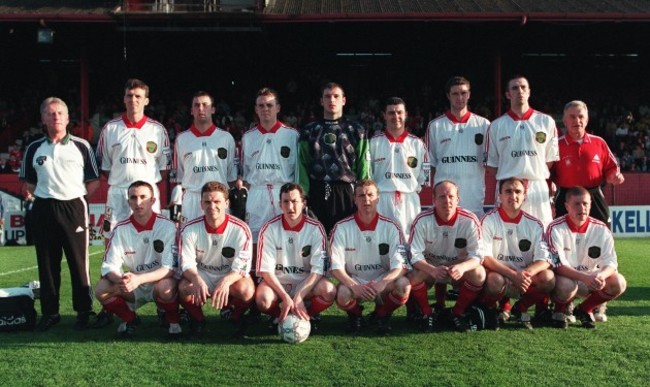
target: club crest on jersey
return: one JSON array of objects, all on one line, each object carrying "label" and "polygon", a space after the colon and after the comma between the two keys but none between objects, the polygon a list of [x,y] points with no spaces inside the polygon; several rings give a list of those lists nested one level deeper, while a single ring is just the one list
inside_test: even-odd
[{"label": "club crest on jersey", "polygon": [[385,243],[380,243],[378,247],[379,251],[379,255],[384,255],[388,254],[389,250],[389,245]]},{"label": "club crest on jersey", "polygon": [[290,156],[291,150],[290,148],[286,146],[282,146],[280,150],[280,153],[283,158],[287,158]]},{"label": "club crest on jersey", "polygon": [[301,251],[301,253],[302,257],[306,257],[310,255],[311,255],[311,245],[307,245],[309,246],[304,246]]},{"label": "club crest on jersey", "polygon": [[47,159],[47,156],[40,156],[36,159],[36,163],[41,166],[42,166]]},{"label": "club crest on jersey", "polygon": [[154,153],[157,151],[157,147],[158,147],[156,143],[152,141],[148,141],[146,144],[146,150],[150,153]]},{"label": "club crest on jersey", "polygon": [[418,164],[418,159],[412,156],[407,158],[407,165],[411,168],[416,168]]},{"label": "club crest on jersey", "polygon": [[455,248],[461,249],[466,247],[467,245],[467,240],[464,238],[456,238],[454,244]]},{"label": "club crest on jersey", "polygon": [[234,248],[228,247],[224,247],[222,250],[222,256],[226,258],[233,258],[235,254],[235,252]]},{"label": "club crest on jersey", "polygon": [[370,236],[366,236],[365,239],[366,242],[369,243],[373,240],[372,239]]},{"label": "club crest on jersey", "polygon": [[156,239],[158,240],[154,240],[153,245],[154,251],[158,253],[162,253],[164,249],[164,242],[160,240]]},{"label": "club crest on jersey", "polygon": [[588,256],[593,259],[599,258],[601,255],[601,248],[597,246],[593,246],[588,248]]},{"label": "club crest on jersey", "polygon": [[443,231],[442,236],[443,234],[443,238],[448,238],[448,231]]},{"label": "club crest on jersey", "polygon": [[218,148],[217,150],[217,154],[220,159],[226,159],[226,158],[228,154],[227,150],[224,148]]},{"label": "club crest on jersey", "polygon": [[269,138],[267,138],[266,143],[269,144],[273,141]]},{"label": "club crest on jersey", "polygon": [[213,240],[212,238],[212,246],[216,246],[218,245],[218,241],[215,237]]},{"label": "club crest on jersey", "polygon": [[476,145],[480,145],[483,144],[484,139],[484,135],[480,133],[476,133],[474,139]]},{"label": "club crest on jersey", "polygon": [[537,132],[535,136],[536,141],[541,144],[545,143],[546,139],[546,133],[542,132]]},{"label": "club crest on jersey", "polygon": [[525,252],[529,251],[531,247],[531,241],[524,239],[522,240],[520,240],[518,245],[520,250],[520,251]]},{"label": "club crest on jersey", "polygon": [[289,236],[288,241],[289,244],[293,244],[293,239],[294,238],[290,237]]},{"label": "club crest on jersey", "polygon": [[328,133],[324,135],[323,140],[325,144],[330,145],[334,145],[336,142],[337,136],[333,133]]}]

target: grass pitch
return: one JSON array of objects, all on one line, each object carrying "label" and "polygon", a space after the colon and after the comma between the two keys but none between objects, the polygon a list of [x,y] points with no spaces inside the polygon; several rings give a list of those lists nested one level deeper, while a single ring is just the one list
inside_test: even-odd
[{"label": "grass pitch", "polygon": [[[59,386],[114,385],[121,386],[270,385],[484,385],[491,386],[514,385],[647,385],[650,360],[650,334],[647,327],[650,310],[650,266],[648,262],[650,239],[621,239],[616,241],[621,273],[628,279],[628,290],[621,298],[609,304],[607,323],[599,323],[596,330],[587,330],[575,325],[564,331],[547,328],[525,331],[510,323],[497,332],[485,331],[466,334],[452,332],[418,333],[405,323],[403,309],[398,310],[393,320],[393,334],[389,337],[377,337],[371,332],[353,338],[345,334],[346,317],[334,307],[324,313],[320,332],[298,346],[282,343],[276,335],[267,332],[265,322],[252,327],[249,340],[231,339],[232,327],[206,308],[209,331],[201,341],[184,340],[168,342],[164,329],[158,326],[153,305],[147,305],[138,312],[144,318],[135,340],[125,342],[116,337],[117,322],[103,330],[72,331],[75,313],[71,310],[70,282],[65,268],[61,295],[63,322],[45,333],[25,332],[0,333],[0,386]],[[0,252],[0,287],[13,287],[38,278],[33,247],[1,247]],[[98,278],[102,248],[94,247],[91,258],[92,278]]]}]

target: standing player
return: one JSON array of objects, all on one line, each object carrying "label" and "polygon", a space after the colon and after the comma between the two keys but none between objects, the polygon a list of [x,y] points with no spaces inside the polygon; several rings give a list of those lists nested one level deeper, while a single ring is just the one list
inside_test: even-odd
[{"label": "standing player", "polygon": [[499,187],[500,206],[486,214],[481,220],[483,264],[487,270],[487,275],[484,290],[480,300],[488,309],[487,317],[492,329],[498,329],[498,315],[496,311],[496,302],[505,296],[521,299],[514,306],[514,313],[523,327],[533,329],[531,319],[527,312],[529,307],[547,298],[554,287],[555,283],[542,222],[521,210],[525,197],[524,183],[521,179],[514,177],[500,182]]},{"label": "standing player", "polygon": [[212,116],[215,112],[212,96],[206,92],[200,91],[194,94],[192,101],[191,113],[193,117],[193,124],[189,129],[179,134],[175,142],[174,149],[173,167],[176,171],[177,180],[184,190],[182,202],[182,212],[183,220],[190,220],[202,215],[201,196],[200,192],[205,183],[212,181],[216,181],[225,185],[232,184],[237,180],[237,167],[234,162],[235,154],[235,142],[233,136],[228,132],[217,127],[213,122]]},{"label": "standing player", "polygon": [[382,114],[386,122],[386,131],[375,136],[370,141],[370,152],[372,159],[372,171],[373,179],[377,184],[379,191],[379,197],[378,212],[398,223],[407,238],[412,221],[421,210],[419,193],[428,176],[430,168],[426,147],[421,139],[412,135],[406,130],[405,123],[407,115],[405,103],[401,98],[394,97],[387,100]]},{"label": "standing player", "polygon": [[[445,180],[434,185],[434,208],[423,212],[415,219],[410,233],[411,263],[414,269],[409,275],[412,299],[419,307],[423,315],[421,323],[424,330],[429,331],[433,329],[433,311],[428,302],[427,290],[435,283],[450,283],[459,285],[460,289],[458,298],[449,315],[450,321],[458,331],[469,331],[469,325],[464,315],[468,307],[478,296],[483,286],[486,275],[479,252],[479,244],[481,237],[481,231],[478,220],[474,214],[458,206],[459,199],[458,188],[453,182]],[[436,291],[436,310],[442,310],[445,305],[445,295]]]},{"label": "standing player", "polygon": [[122,116],[107,123],[102,130],[98,144],[98,151],[101,162],[102,175],[107,176],[109,185],[103,229],[104,235],[108,235],[112,230],[117,222],[128,217],[131,213],[128,203],[127,192],[129,185],[135,181],[140,180],[147,182],[153,187],[155,200],[153,207],[154,212],[160,213],[160,204],[158,188],[156,184],[167,177],[170,160],[170,147],[167,132],[161,124],[144,115],[145,108],[149,103],[149,87],[143,81],[136,79],[129,79],[126,83],[124,89],[124,103],[127,110]]},{"label": "standing player", "polygon": [[323,119],[308,124],[301,130],[299,149],[299,180],[310,200],[312,210],[329,234],[335,223],[353,213],[354,209],[354,200],[353,183],[358,180],[370,178],[370,158],[368,141],[364,128],[360,124],[347,121],[343,116],[343,107],[347,102],[342,86],[332,82],[325,85],[321,92],[321,104],[324,110]]},{"label": "standing player", "polygon": [[595,307],[620,296],[626,290],[626,280],[617,270],[618,265],[613,237],[606,224],[589,216],[591,204],[591,196],[585,188],[577,186],[567,190],[565,206],[568,213],[552,222],[548,230],[548,242],[555,261],[556,283],[552,298],[556,302],[553,317],[554,325],[559,328],[567,328],[566,307],[576,296],[586,298],[574,311],[575,317],[581,321],[583,328],[596,328],[592,312]]},{"label": "standing player", "polygon": [[478,217],[482,216],[485,196],[484,138],[490,122],[486,119],[469,111],[468,104],[471,94],[469,81],[463,77],[456,76],[449,79],[445,86],[446,95],[450,103],[450,110],[443,115],[431,121],[428,126],[425,139],[429,152],[429,157],[432,169],[434,185],[443,180],[455,181],[463,195],[461,199],[460,206],[472,212]]},{"label": "standing player", "polygon": [[559,159],[556,124],[553,119],[549,116],[531,108],[528,101],[530,96],[529,84],[526,78],[517,75],[508,80],[507,85],[506,97],[510,102],[510,111],[493,121],[488,130],[486,147],[487,153],[487,170],[496,176],[497,181],[501,181],[511,177],[518,177],[524,180],[527,194],[522,210],[540,219],[546,227],[551,221],[552,215],[548,185],[546,181],[550,175],[549,170],[553,163]]},{"label": "standing player", "polygon": [[408,279],[404,275],[407,269],[406,251],[403,245],[402,233],[398,225],[388,218],[377,213],[378,191],[376,183],[371,180],[361,180],[356,183],[354,191],[354,200],[357,210],[355,214],[338,222],[332,231],[331,244],[332,274],[339,282],[336,300],[338,306],[348,314],[351,333],[360,332],[362,317],[361,301],[374,301],[377,305],[372,315],[377,321],[379,334],[388,334],[391,328],[389,320],[393,311],[405,303],[409,297],[410,287]]},{"label": "standing player", "polygon": [[178,336],[182,332],[179,322],[178,300],[176,288],[178,283],[173,277],[175,270],[173,251],[175,247],[176,226],[172,221],[154,212],[153,207],[155,201],[153,185],[143,181],[136,181],[128,187],[128,203],[133,213],[130,217],[117,224],[108,242],[101,269],[102,279],[96,284],[95,295],[106,311],[116,314],[122,321],[117,331],[125,338],[132,337],[139,322],[135,310],[148,302],[154,301],[165,313],[166,320],[169,324],[169,336]]},{"label": "standing player", "polygon": [[280,204],[277,199],[280,195],[280,188],[283,184],[297,181],[297,159],[299,132],[285,125],[276,118],[281,109],[277,93],[269,88],[263,88],[258,91],[255,103],[255,109],[259,122],[256,126],[245,133],[242,138],[242,172],[244,184],[249,190],[247,201],[246,218],[253,234],[254,242],[256,242],[261,228],[264,223],[282,211]]},{"label": "standing player", "polygon": [[35,198],[31,216],[39,221],[33,222],[33,229],[36,251],[41,291],[40,296],[42,317],[36,327],[37,331],[44,331],[60,322],[59,305],[62,254],[65,253],[72,284],[73,309],[77,312],[77,319],[74,328],[79,330],[87,327],[92,308],[88,253],[89,235],[88,205],[84,196],[93,194],[99,184],[99,175],[93,151],[87,141],[71,135],[66,131],[69,120],[67,105],[59,98],[51,97],[44,100],[40,107],[41,117],[47,131],[47,136],[30,143],[25,152],[19,177],[24,183],[24,192],[33,193]]},{"label": "standing player", "polygon": [[221,316],[231,320],[237,327],[236,336],[245,336],[246,325],[243,314],[252,303],[255,289],[254,284],[249,275],[251,260],[251,233],[247,225],[239,219],[227,214],[229,193],[227,186],[218,182],[208,182],[201,189],[201,207],[205,215],[190,221],[182,228],[179,246],[180,265],[183,275],[179,287],[181,303],[191,316],[191,333],[197,336],[202,335],[205,325],[205,317],[201,308],[210,297],[212,308],[221,309]]},{"label": "standing player", "polygon": [[[279,199],[283,214],[274,217],[264,225],[260,234],[258,249],[257,271],[262,280],[256,290],[256,302],[259,310],[281,321],[291,312],[302,319],[310,321],[315,328],[319,313],[331,306],[334,301],[336,290],[333,284],[324,276],[328,262],[326,239],[326,234],[321,224],[305,215],[304,210],[306,205],[304,192],[301,186],[295,183],[287,183],[281,187]],[[281,301],[282,307],[278,306]]]}]

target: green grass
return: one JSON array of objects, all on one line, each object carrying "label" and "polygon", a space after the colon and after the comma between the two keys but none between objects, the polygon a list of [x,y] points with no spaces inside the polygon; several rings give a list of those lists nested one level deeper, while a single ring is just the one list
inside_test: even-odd
[{"label": "green grass", "polygon": [[[208,312],[208,327],[210,331],[202,341],[167,342],[164,330],[157,325],[152,304],[140,309],[143,320],[135,340],[127,342],[116,339],[116,324],[105,329],[76,332],[71,329],[74,317],[71,307],[69,280],[65,269],[62,290],[62,323],[45,333],[19,332],[0,334],[0,385],[14,386],[137,385],[378,385],[591,385],[647,385],[650,360],[650,331],[647,327],[650,308],[650,267],[647,255],[650,239],[617,239],[620,269],[628,280],[628,289],[621,299],[609,303],[609,323],[598,323],[598,329],[589,331],[573,325],[565,332],[543,327],[529,333],[509,324],[499,332],[484,331],[467,334],[448,332],[421,334],[410,329],[403,320],[403,310],[399,310],[393,322],[394,333],[389,337],[376,337],[370,333],[355,338],[344,334],[346,319],[335,307],[325,312],[321,332],[300,345],[283,344],[275,335],[267,334],[263,323],[253,327],[250,340],[240,341],[229,338],[233,328],[220,320],[214,311]],[[0,287],[18,286],[36,277],[34,250],[30,247],[2,247],[0,251]],[[97,279],[101,256],[99,248],[93,248],[92,265],[93,276]]]}]

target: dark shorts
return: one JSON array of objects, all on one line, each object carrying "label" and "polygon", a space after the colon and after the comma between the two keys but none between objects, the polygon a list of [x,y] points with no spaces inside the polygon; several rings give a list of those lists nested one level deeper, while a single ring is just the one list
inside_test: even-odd
[{"label": "dark shorts", "polygon": [[355,210],[353,186],[351,183],[339,182],[327,182],[310,180],[310,195],[308,201],[308,207],[322,224],[329,236],[332,229],[336,223],[344,218],[353,214]]}]

